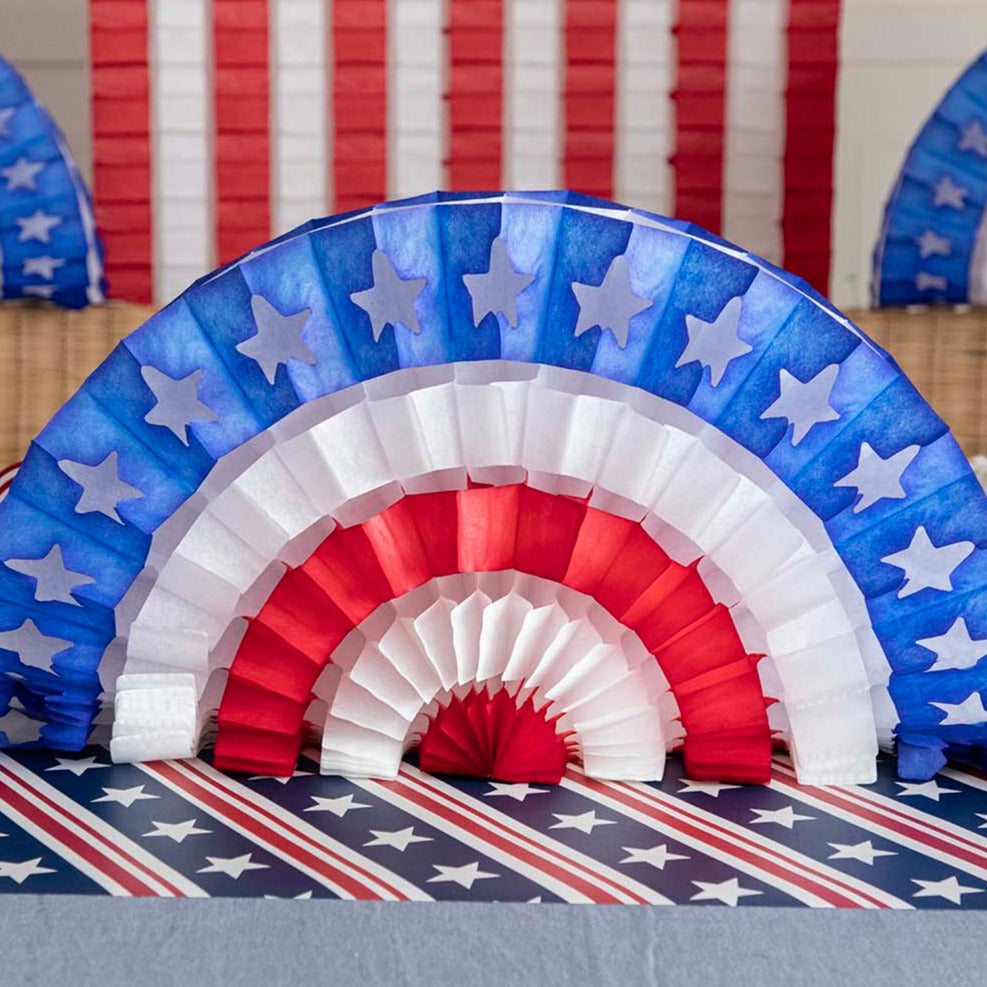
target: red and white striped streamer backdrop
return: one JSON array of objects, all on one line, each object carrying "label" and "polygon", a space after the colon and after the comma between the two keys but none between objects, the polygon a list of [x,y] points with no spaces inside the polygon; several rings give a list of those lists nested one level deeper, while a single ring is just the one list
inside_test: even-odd
[{"label": "red and white striped streamer backdrop", "polygon": [[436,189],[569,187],[699,223],[828,289],[841,0],[161,0],[90,0],[95,203],[106,245],[111,294],[134,301],[167,301],[203,272],[308,219]]}]

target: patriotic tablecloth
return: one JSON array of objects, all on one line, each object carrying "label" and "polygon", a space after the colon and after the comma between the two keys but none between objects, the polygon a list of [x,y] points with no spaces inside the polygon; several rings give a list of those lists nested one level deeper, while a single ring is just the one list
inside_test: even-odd
[{"label": "patriotic tablecloth", "polygon": [[889,762],[882,762],[879,782],[869,787],[804,788],[796,785],[789,761],[778,759],[768,786],[740,786],[688,781],[673,757],[660,784],[600,783],[572,769],[558,787],[426,776],[409,763],[395,782],[322,777],[308,761],[289,779],[234,777],[216,772],[205,759],[111,766],[104,751],[92,749],[72,758],[43,753],[0,754],[0,892],[209,897],[214,896],[675,904],[881,908],[987,908],[987,778],[950,768],[933,781],[918,784],[896,781]]}]

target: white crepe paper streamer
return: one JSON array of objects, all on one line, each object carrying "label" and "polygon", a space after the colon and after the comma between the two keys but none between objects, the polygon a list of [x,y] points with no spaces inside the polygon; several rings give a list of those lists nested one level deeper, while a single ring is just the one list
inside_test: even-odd
[{"label": "white crepe paper streamer", "polygon": [[110,745],[112,761],[123,762],[192,757],[198,752],[201,730],[198,709],[198,692],[193,675],[130,675],[118,678],[112,741]]},{"label": "white crepe paper streamer", "polygon": [[[838,734],[849,765],[874,757],[876,736],[888,737],[896,716],[885,691],[889,668],[870,627],[863,599],[816,518],[751,454],[683,409],[634,388],[573,371],[493,362],[401,371],[304,407],[272,430],[278,445],[253,455],[248,447],[207,480],[206,508],[182,509],[155,534],[151,556],[166,574],[159,586],[150,571],[120,608],[121,633],[128,631],[128,613],[140,613],[131,628],[179,628],[196,640],[169,653],[197,656],[196,678],[202,681],[201,634],[209,639],[209,668],[228,664],[236,650],[216,650],[233,618],[255,613],[266,599],[257,582],[277,583],[276,546],[284,563],[297,565],[336,523],[357,524],[395,502],[405,492],[462,487],[467,476],[485,483],[527,482],[552,492],[592,496],[592,505],[638,521],[680,563],[703,557],[699,570],[716,597],[730,607],[747,650],[788,659],[772,663],[779,700],[787,706],[811,706],[839,723],[841,706],[857,695],[878,710],[880,721],[860,729],[856,713],[822,745],[808,739],[795,744],[806,773],[817,760],[829,765]],[[832,660],[816,646],[837,638],[844,649],[836,660],[848,672],[841,695],[813,684],[814,676],[827,683]],[[146,646],[134,646],[129,653],[137,671],[164,671],[168,658],[155,669]],[[224,559],[219,574],[195,578],[220,556]],[[182,561],[161,560],[169,545]],[[784,718],[793,732],[802,720]],[[802,651],[815,660],[797,661]]]},{"label": "white crepe paper streamer", "polygon": [[548,717],[560,716],[557,730],[574,732],[585,771],[592,777],[617,777],[627,780],[656,780],[661,777],[666,748],[682,734],[673,718],[678,713],[659,666],[640,642],[591,598],[548,581],[513,572],[439,578],[380,608],[341,644],[332,659],[343,675],[329,675],[315,689],[330,704],[322,739],[322,772],[395,778],[404,752],[415,743],[428,714],[455,692],[476,685],[524,691],[522,701],[533,693],[536,707],[547,706]]}]

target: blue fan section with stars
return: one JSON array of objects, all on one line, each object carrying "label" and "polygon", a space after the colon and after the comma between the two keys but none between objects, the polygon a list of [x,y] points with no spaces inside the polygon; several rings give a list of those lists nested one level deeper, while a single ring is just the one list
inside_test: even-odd
[{"label": "blue fan section with stars", "polygon": [[497,358],[572,368],[636,386],[684,407],[758,456],[819,518],[866,600],[871,620],[893,670],[889,689],[898,711],[903,771],[917,778],[941,766],[944,747],[976,756],[987,735],[982,691],[987,685],[987,499],[947,428],[885,353],[803,283],[695,228],[570,193],[507,193],[501,196],[432,195],[307,224],[198,282],[119,345],[36,439],[0,513],[0,707],[7,742],[81,748],[98,707],[100,658],[116,633],[114,609],[145,564],[153,531],[197,490],[217,460],[310,400],[401,368]]},{"label": "blue fan section with stars", "polygon": [[987,199],[987,53],[982,54],[954,84],[913,142],[886,208],[881,234],[875,251],[873,297],[875,304],[888,306],[937,302],[964,303],[971,300],[971,269]]},{"label": "blue fan section with stars", "polygon": [[48,112],[36,101],[17,71],[0,56],[0,298],[40,297],[74,309],[104,300],[102,249],[96,233],[89,194],[62,136]]}]

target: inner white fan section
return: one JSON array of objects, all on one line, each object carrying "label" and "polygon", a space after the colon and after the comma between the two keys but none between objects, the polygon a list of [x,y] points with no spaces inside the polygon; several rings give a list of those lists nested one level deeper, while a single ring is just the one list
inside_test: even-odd
[{"label": "inner white fan section", "polygon": [[[818,519],[753,454],[687,410],[636,388],[586,373],[531,364],[490,361],[401,370],[306,405],[219,462],[198,492],[155,533],[145,570],[117,609],[118,633],[127,642],[115,665],[128,675],[118,686],[164,687],[163,674],[192,674],[200,698],[211,670],[229,666],[245,627],[243,617],[257,613],[288,565],[299,565],[335,526],[364,522],[407,493],[464,488],[468,480],[500,484],[523,481],[550,492],[590,497],[591,506],[642,522],[645,529],[675,560],[686,564],[702,556],[698,569],[716,599],[728,605],[747,651],[769,655],[760,665],[765,694],[781,700],[771,708],[773,725],[789,740],[802,782],[865,782],[874,778],[877,738],[887,742],[896,717],[885,688],[890,669],[868,622],[865,602]],[[104,660],[104,688],[113,692],[113,662]]]}]

